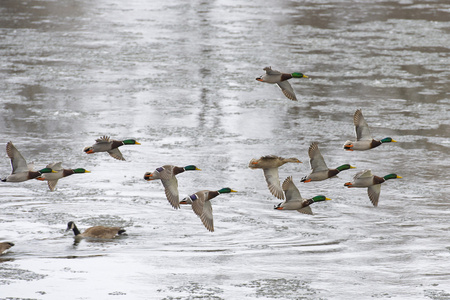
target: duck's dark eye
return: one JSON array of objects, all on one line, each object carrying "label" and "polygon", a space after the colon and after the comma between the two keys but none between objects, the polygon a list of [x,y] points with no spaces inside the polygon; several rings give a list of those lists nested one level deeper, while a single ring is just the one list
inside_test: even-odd
[{"label": "duck's dark eye", "polygon": [[165,169],[161,167],[160,167],[156,169],[158,172],[161,172]]},{"label": "duck's dark eye", "polygon": [[198,199],[197,195],[195,194],[189,196],[192,201],[194,201]]}]

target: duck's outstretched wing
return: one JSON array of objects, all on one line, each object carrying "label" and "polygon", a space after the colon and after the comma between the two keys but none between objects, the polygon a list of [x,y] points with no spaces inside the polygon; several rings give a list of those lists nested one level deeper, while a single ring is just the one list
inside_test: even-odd
[{"label": "duck's outstretched wing", "polygon": [[19,151],[16,149],[12,142],[8,142],[6,146],[6,150],[7,154],[11,161],[12,169],[12,174],[17,173],[28,172],[29,170],[28,165],[26,161]]},{"label": "duck's outstretched wing", "polygon": [[265,178],[269,189],[272,194],[273,195],[279,199],[284,199],[284,194],[282,189],[280,185],[278,172],[278,168],[266,168],[268,169],[263,169]]},{"label": "duck's outstretched wing", "polygon": [[287,80],[276,83],[286,97],[291,100],[293,101],[297,101],[297,99],[294,91],[292,87],[288,81]]},{"label": "duck's outstretched wing", "polygon": [[356,134],[357,141],[364,140],[371,140],[373,139],[369,129],[369,127],[363,116],[362,111],[359,109],[355,111],[354,118],[354,122]]}]

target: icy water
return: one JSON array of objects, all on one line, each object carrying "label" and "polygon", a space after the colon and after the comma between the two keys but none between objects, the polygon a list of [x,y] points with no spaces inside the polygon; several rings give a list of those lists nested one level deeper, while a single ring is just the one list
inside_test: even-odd
[{"label": "icy water", "polygon": [[[287,1],[100,1],[0,0],[0,177],[10,174],[10,163],[5,151],[6,142],[12,141],[26,159],[40,168],[53,161],[63,161],[64,168],[86,168],[93,173],[76,175],[60,180],[54,193],[49,191],[46,183],[35,180],[19,183],[0,183],[0,241],[12,241],[16,245],[0,258],[0,299],[450,299],[449,193],[450,163],[450,3],[446,1]],[[143,174],[165,164],[196,165],[203,170],[178,175],[181,197],[203,189],[215,190],[229,186],[239,192],[221,195],[213,200],[215,232],[209,233],[188,205],[176,211],[167,203],[161,183],[144,181]],[[269,193],[261,170],[248,169],[250,159],[270,154],[301,159],[304,164],[287,164],[280,168],[280,181],[292,175],[304,198],[323,194],[334,200],[313,204],[314,216],[272,209],[279,201]],[[361,108],[375,138],[393,137],[396,141],[365,152],[346,152],[341,148],[345,141],[354,137],[353,113]],[[322,182],[300,183],[300,179],[309,173],[308,146],[316,140],[329,167],[350,163],[358,168]],[[378,208],[372,207],[365,189],[348,189],[343,186],[358,170],[369,169],[381,176],[395,172],[404,178],[383,183]],[[67,221],[74,221],[81,230],[95,225],[124,226],[129,235],[110,241],[84,241],[74,245],[73,232],[65,232]],[[285,72],[304,72],[310,79],[290,80],[299,102],[288,101],[276,86],[255,81],[267,65]],[[120,147],[127,161],[118,161],[103,153],[87,155],[82,150],[103,134],[118,139],[135,138],[142,144]]]}]

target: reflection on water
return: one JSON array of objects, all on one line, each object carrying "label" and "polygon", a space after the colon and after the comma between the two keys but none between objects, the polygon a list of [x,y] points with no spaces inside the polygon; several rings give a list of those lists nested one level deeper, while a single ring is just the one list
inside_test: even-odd
[{"label": "reflection on water", "polygon": [[[449,250],[442,233],[448,231],[448,192],[450,132],[449,113],[449,4],[444,1],[375,1],[368,3],[345,1],[268,2],[228,1],[159,2],[102,0],[98,1],[2,1],[0,5],[0,82],[0,146],[12,141],[27,160],[38,166],[61,160],[66,168],[83,167],[93,172],[84,176],[72,176],[58,183],[56,192],[49,192],[45,183],[34,180],[18,184],[0,184],[0,241],[13,241],[16,246],[0,258],[0,296],[15,298],[66,298],[69,293],[85,299],[103,299],[109,296],[128,296],[134,299],[211,298],[217,299],[296,298],[314,299],[383,298],[414,299],[447,299],[450,292],[448,284]],[[161,183],[150,184],[142,179],[143,174],[167,163],[178,165],[195,164],[203,170],[192,176],[178,176],[180,198],[202,189],[234,188],[238,194],[212,199],[216,232],[209,234],[188,205],[174,211],[166,201]],[[247,169],[248,160],[269,154],[298,158],[305,163],[280,167],[280,181],[292,175],[303,196],[325,194],[334,199],[314,208],[315,216],[272,210],[276,201],[268,190],[262,173]],[[375,138],[391,136],[399,142],[363,152],[345,152],[341,145],[354,137],[353,112],[361,108]],[[316,140],[329,167],[347,162],[358,167],[331,180],[304,184],[298,181],[309,172],[307,149]],[[382,185],[379,207],[372,207],[365,189],[351,190],[342,187],[357,171],[369,168],[379,175],[395,172],[404,178]],[[123,151],[127,162],[117,161],[106,155],[87,155],[81,150],[103,134],[118,139],[136,137],[143,146]],[[299,101],[288,101],[275,87],[254,81],[264,67],[308,74],[311,79],[291,82]],[[75,220],[83,228],[97,225],[125,227],[129,236],[108,241],[82,241],[74,245],[73,234],[63,232],[69,220]],[[0,175],[3,179],[11,170],[6,154],[0,162]]]}]

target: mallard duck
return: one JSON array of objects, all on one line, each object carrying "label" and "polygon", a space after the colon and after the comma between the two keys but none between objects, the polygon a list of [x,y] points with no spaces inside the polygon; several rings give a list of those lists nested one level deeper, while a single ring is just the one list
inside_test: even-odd
[{"label": "mallard duck", "polygon": [[262,70],[266,71],[266,74],[256,78],[257,81],[274,84],[277,84],[285,96],[290,100],[297,101],[295,93],[293,89],[287,80],[293,78],[309,78],[305,75],[297,72],[289,74],[290,73],[282,73],[276,70],[272,70],[271,67],[266,67]]},{"label": "mallard duck", "polygon": [[258,159],[252,159],[249,164],[249,168],[255,169],[259,168],[263,169],[265,178],[269,188],[270,192],[276,197],[280,199],[284,199],[284,195],[280,184],[278,172],[278,168],[286,163],[290,162],[295,163],[301,163],[301,161],[296,158],[285,158],[273,155],[269,155],[267,156],[263,156]]},{"label": "mallard duck", "polygon": [[327,179],[337,175],[340,171],[356,168],[348,164],[341,165],[335,169],[329,169],[326,164],[320,151],[318,145],[319,144],[315,142],[310,145],[309,149],[308,154],[310,158],[310,164],[312,172],[307,176],[306,176],[300,181],[302,182],[319,181]]},{"label": "mallard duck", "polygon": [[51,173],[53,172],[51,168],[45,168],[38,171],[33,171],[34,165],[32,164],[28,164],[24,158],[21,154],[15,147],[12,142],[8,142],[6,146],[6,150],[7,154],[11,161],[12,169],[12,173],[0,181],[7,182],[22,182],[28,180],[33,179],[40,176],[44,173]]},{"label": "mallard duck", "polygon": [[238,192],[229,188],[223,188],[217,191],[203,190],[184,198],[179,204],[191,204],[193,210],[196,215],[200,217],[201,220],[204,225],[210,232],[214,231],[213,217],[212,206],[210,200],[216,197],[220,194],[227,193]]},{"label": "mallard duck", "polygon": [[73,174],[90,173],[90,172],[83,168],[69,169],[63,169],[61,165],[62,163],[63,162],[59,162],[55,163],[47,164],[47,168],[51,168],[52,170],[56,172],[57,173],[49,173],[43,174],[35,179],[43,181],[47,180],[46,181],[48,182],[48,186],[51,191],[54,191],[57,183],[59,179],[69,176]]},{"label": "mallard duck", "polygon": [[389,174],[383,177],[373,175],[370,169],[368,169],[360,172],[355,175],[352,182],[348,182],[343,185],[351,188],[356,187],[363,188],[368,187],[368,195],[370,200],[375,208],[378,204],[378,202],[381,188],[381,184],[390,179],[403,178],[395,174]]},{"label": "mallard duck", "polygon": [[121,141],[117,140],[111,140],[109,136],[104,136],[97,139],[95,144],[89,147],[85,147],[84,150],[87,154],[97,153],[98,152],[107,152],[115,159],[124,161],[125,160],[123,156],[118,147],[125,145],[133,145],[131,144],[141,145],[137,141],[133,139],[129,139]]},{"label": "mallard duck", "polygon": [[353,120],[354,120],[355,129],[356,133],[356,141],[352,141],[348,140],[344,145],[344,149],[348,151],[360,150],[360,151],[364,150],[368,150],[377,147],[383,143],[392,142],[397,142],[389,136],[381,140],[374,140],[370,132],[369,127],[363,116],[361,109],[355,111]]},{"label": "mallard duck", "polygon": [[111,239],[126,232],[124,231],[126,230],[119,227],[113,227],[97,226],[91,227],[87,229],[82,233],[81,234],[77,227],[73,221],[68,222],[68,223],[66,231],[73,230],[75,237],[80,238],[90,238]]},{"label": "mallard duck", "polygon": [[165,189],[166,198],[172,206],[176,209],[180,207],[179,203],[178,182],[175,176],[186,171],[197,170],[201,170],[194,165],[190,165],[183,167],[179,167],[171,165],[165,165],[158,168],[153,172],[145,172],[144,179],[148,181],[160,179]]},{"label": "mallard duck", "polygon": [[292,176],[287,177],[283,183],[282,187],[286,197],[286,200],[274,207],[274,209],[281,210],[296,210],[301,213],[308,214],[312,215],[313,213],[310,207],[310,205],[316,202],[326,201],[331,199],[321,195],[316,196],[310,199],[302,198],[302,197],[298,189],[295,185],[293,181]]},{"label": "mallard duck", "polygon": [[7,250],[11,248],[11,247],[15,245],[14,244],[10,242],[1,242],[0,245],[0,255],[1,255],[7,252]]}]

